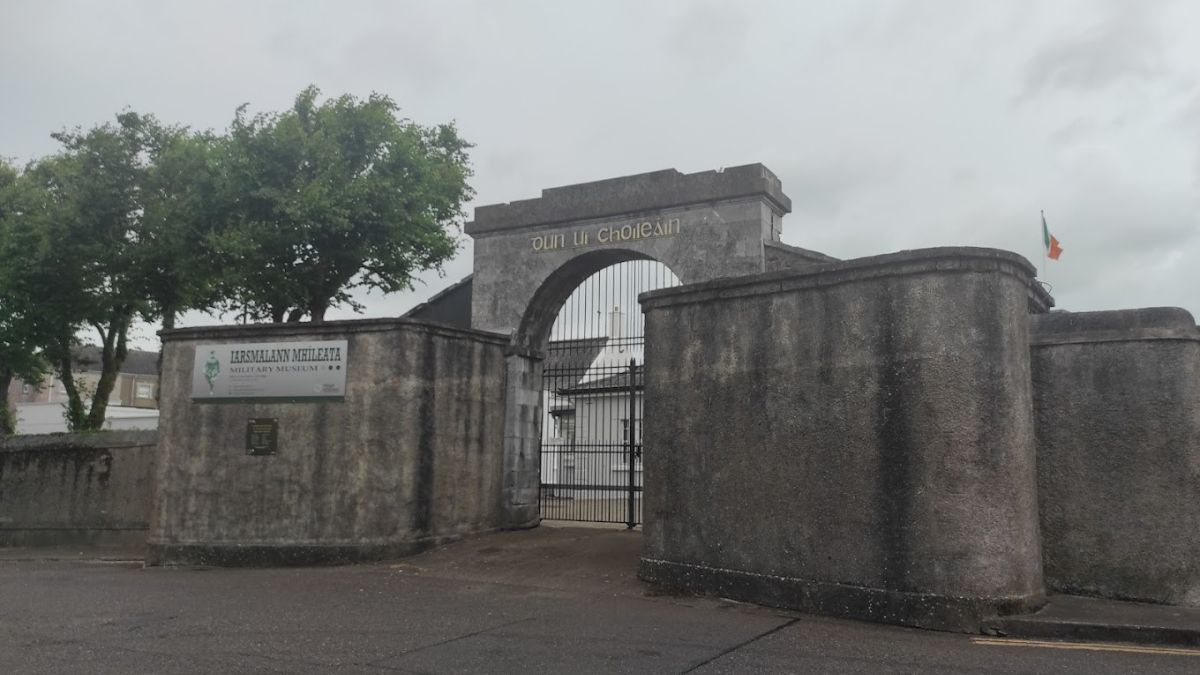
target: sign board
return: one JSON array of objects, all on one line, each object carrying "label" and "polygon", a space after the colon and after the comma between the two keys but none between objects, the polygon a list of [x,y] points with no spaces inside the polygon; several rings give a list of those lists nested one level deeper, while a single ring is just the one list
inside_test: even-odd
[{"label": "sign board", "polygon": [[344,399],[348,344],[347,340],[206,345],[197,345],[194,359],[192,397],[193,402],[212,402],[261,399]]},{"label": "sign board", "polygon": [[256,456],[276,454],[278,447],[278,418],[253,418],[248,420],[247,429],[246,451],[248,455]]}]

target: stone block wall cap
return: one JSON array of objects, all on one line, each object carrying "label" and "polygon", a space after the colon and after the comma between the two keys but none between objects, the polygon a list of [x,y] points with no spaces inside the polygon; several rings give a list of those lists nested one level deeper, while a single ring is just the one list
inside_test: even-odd
[{"label": "stone block wall cap", "polygon": [[1176,307],[1153,307],[1136,309],[1081,312],[1058,311],[1032,317],[1030,328],[1032,346],[1039,347],[1073,344],[1111,343],[1150,340],[1178,340],[1200,342],[1200,332],[1191,313],[1184,309]]},{"label": "stone block wall cap", "polygon": [[638,298],[645,310],[676,303],[720,297],[731,297],[778,292],[786,287],[800,287],[819,286],[873,278],[924,273],[934,271],[986,271],[1003,270],[1019,278],[1029,289],[1031,311],[1042,311],[1053,306],[1053,299],[1034,278],[1036,270],[1023,256],[1006,250],[976,247],[938,247],[911,250],[813,265],[798,269],[790,269],[679,286],[643,293]]},{"label": "stone block wall cap", "polygon": [[190,340],[218,340],[235,341],[258,340],[272,341],[287,338],[329,339],[356,333],[385,332],[396,330],[421,331],[446,336],[492,343],[503,346],[508,344],[508,336],[486,331],[449,326],[440,323],[410,318],[395,318],[358,319],[318,322],[273,323],[188,327],[160,331],[159,335],[163,343]]},{"label": "stone block wall cap", "polygon": [[637,213],[694,204],[724,201],[754,196],[763,196],[783,213],[791,212],[791,200],[783,193],[781,180],[763,164],[756,163],[722,169],[687,174],[671,169],[545,189],[541,197],[511,202],[476,207],[474,219],[466,224],[465,232],[473,236],[495,231]]},{"label": "stone block wall cap", "polygon": [[116,430],[106,431],[25,435],[17,435],[0,439],[0,452],[52,451],[57,450],[86,448],[107,449],[150,446],[157,444],[157,430]]},{"label": "stone block wall cap", "polygon": [[1177,307],[1152,307],[1148,308],[1078,312],[1056,311],[1034,317],[1032,328],[1035,334],[1056,334],[1101,331],[1150,329],[1177,329],[1192,330],[1196,329],[1196,323],[1192,314],[1185,309]]}]

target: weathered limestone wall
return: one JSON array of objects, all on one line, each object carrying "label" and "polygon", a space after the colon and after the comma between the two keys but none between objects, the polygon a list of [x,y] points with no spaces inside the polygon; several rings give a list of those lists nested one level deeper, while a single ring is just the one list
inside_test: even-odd
[{"label": "weathered limestone wall", "polygon": [[[161,462],[149,544],[151,563],[262,564],[338,562],[403,555],[449,539],[504,527],[506,511],[502,498],[506,369],[502,337],[409,320],[365,320],[322,323],[186,329],[164,333],[163,410],[160,427]],[[194,403],[190,398],[194,352],[199,344],[348,339],[345,401]],[[249,456],[244,449],[247,419],[271,416],[279,420],[279,448],[274,456]]]},{"label": "weathered limestone wall", "polygon": [[145,544],[153,492],[153,478],[156,456],[156,431],[120,431],[76,434],[13,437],[0,441],[0,546],[41,546],[68,545],[135,546]]},{"label": "weathered limestone wall", "polygon": [[982,616],[1032,609],[1044,601],[1039,539],[1028,339],[1028,311],[1043,311],[1051,300],[1032,282],[1033,268],[1018,255],[989,249],[951,248],[913,251],[652,292],[641,296],[647,322],[645,461],[646,546],[639,574],[650,582],[809,611],[936,628],[976,631]]},{"label": "weathered limestone wall", "polygon": [[507,360],[507,377],[504,443],[503,448],[503,477],[502,499],[504,506],[504,526],[509,529],[534,527],[540,523],[539,499],[541,457],[541,415],[543,362],[539,359],[512,353]]},{"label": "weathered limestone wall", "polygon": [[1048,314],[1033,318],[1032,366],[1038,450],[1038,471],[1045,572],[1048,586],[1056,591],[1193,606],[1200,605],[1200,333],[1191,314],[1180,308],[1155,308],[1138,310]]}]

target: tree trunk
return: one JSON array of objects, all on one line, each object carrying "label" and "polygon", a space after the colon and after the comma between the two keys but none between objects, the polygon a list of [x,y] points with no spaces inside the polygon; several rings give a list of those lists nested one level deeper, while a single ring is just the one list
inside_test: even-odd
[{"label": "tree trunk", "polygon": [[303,317],[305,312],[302,308],[295,308],[288,314],[287,319],[287,323],[293,323],[301,321]]},{"label": "tree trunk", "polygon": [[73,366],[69,346],[64,351],[66,356],[60,357],[58,364],[58,376],[68,397],[65,415],[69,431],[80,431],[86,428],[86,415],[80,394],[73,376]]},{"label": "tree trunk", "polygon": [[324,302],[320,303],[317,303],[310,306],[309,312],[312,322],[323,322],[328,306],[328,302]]},{"label": "tree trunk", "polygon": [[14,434],[16,421],[14,412],[9,403],[8,392],[14,375],[11,369],[0,367],[0,393],[3,397],[2,404],[2,408],[0,408],[0,438]]},{"label": "tree trunk", "polygon": [[110,322],[102,350],[101,359],[101,373],[86,421],[86,430],[101,430],[105,422],[108,402],[110,396],[117,382],[118,373],[127,355],[127,330],[132,317],[132,310],[122,312]]}]

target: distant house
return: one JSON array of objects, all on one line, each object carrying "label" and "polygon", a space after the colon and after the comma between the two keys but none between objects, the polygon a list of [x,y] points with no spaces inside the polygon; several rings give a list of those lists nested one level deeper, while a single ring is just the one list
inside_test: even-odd
[{"label": "distant house", "polygon": [[[108,402],[107,427],[122,429],[156,428],[158,415],[157,394],[157,352],[130,350],[122,366]],[[16,409],[18,433],[51,433],[67,430],[61,409],[67,400],[66,388],[56,376],[50,374],[41,383],[29,383],[14,379],[7,393],[7,402]],[[84,391],[94,391],[100,377],[100,348],[88,345],[76,349],[74,378]]]},{"label": "distant house", "polygon": [[[608,315],[607,336],[553,340],[549,343],[543,364],[541,444],[541,480],[544,496],[578,499],[625,499],[619,489],[629,483],[629,456],[630,402],[632,397],[635,457],[633,469],[635,484],[641,486],[641,468],[642,368],[636,368],[631,398],[629,368],[630,360],[644,361],[644,338],[640,335],[627,337],[626,318],[618,307],[612,307]],[[466,328],[470,326],[472,295],[472,276],[467,277],[407,312],[404,316]],[[576,325],[573,329],[582,332],[582,326]]]},{"label": "distant house", "polygon": [[543,486],[549,486],[549,494],[568,496],[582,490],[601,492],[606,488],[618,488],[629,484],[629,449],[631,430],[635,456],[633,469],[635,485],[641,485],[641,436],[643,370],[639,364],[630,374],[630,361],[643,361],[643,338],[622,338],[622,316],[616,308],[610,316],[609,336],[551,342],[544,365],[542,446],[541,465]]},{"label": "distant house", "polygon": [[576,423],[574,401],[561,392],[576,386],[585,378],[595,360],[604,348],[608,338],[604,337],[551,341],[543,367],[541,482],[548,485],[573,482],[570,469],[574,458],[565,456],[573,452],[576,440]]},{"label": "distant house", "polygon": [[637,365],[631,378],[629,372],[620,372],[557,391],[557,395],[567,402],[559,414],[559,419],[573,430],[568,451],[558,454],[560,482],[579,485],[624,486],[629,485],[629,445],[632,439],[634,483],[637,487],[642,485],[642,464],[641,460],[643,405],[643,368]]}]

